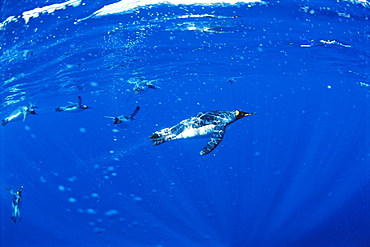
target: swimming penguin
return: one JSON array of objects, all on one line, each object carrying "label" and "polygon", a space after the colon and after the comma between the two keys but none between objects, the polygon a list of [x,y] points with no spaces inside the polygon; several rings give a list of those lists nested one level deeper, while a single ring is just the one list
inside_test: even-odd
[{"label": "swimming penguin", "polygon": [[25,121],[26,117],[30,114],[31,114],[35,115],[36,113],[34,109],[32,108],[36,108],[38,107],[32,104],[28,104],[27,106],[23,106],[19,107],[9,115],[9,116],[2,120],[2,125],[4,126],[9,122],[19,121],[21,120]]},{"label": "swimming penguin", "polygon": [[67,102],[71,104],[70,105],[56,108],[55,110],[58,112],[62,111],[69,112],[73,112],[73,113],[82,111],[87,109],[91,109],[91,107],[82,104],[82,100],[81,96],[78,96],[78,103],[69,102]]},{"label": "swimming penguin", "polygon": [[154,142],[154,146],[159,145],[165,142],[178,139],[183,139],[207,135],[211,135],[211,138],[208,143],[200,152],[201,155],[205,155],[213,151],[219,144],[222,140],[227,126],[236,121],[246,116],[257,114],[255,113],[249,113],[238,110],[232,111],[211,111],[201,112],[194,116],[188,119],[183,120],[178,124],[174,126],[169,128],[165,128],[159,131],[154,132],[150,137],[152,142]]},{"label": "swimming penguin", "polygon": [[133,113],[129,116],[122,115],[117,117],[108,116],[104,116],[104,118],[107,118],[114,119],[113,125],[114,123],[114,125],[120,123],[121,123],[125,121],[131,121],[133,120],[135,115],[137,114],[140,109],[140,108],[141,107],[137,106]]},{"label": "swimming penguin", "polygon": [[138,95],[140,91],[141,92],[146,91],[147,88],[156,90],[161,89],[160,87],[156,86],[153,84],[154,80],[146,80],[140,77],[136,78],[132,78],[128,81],[130,84],[134,84],[134,86],[132,94],[128,97],[127,101],[134,95]]},{"label": "swimming penguin", "polygon": [[21,186],[20,189],[15,192],[11,189],[8,187],[4,187],[11,193],[12,197],[12,213],[11,218],[15,224],[17,220],[19,221],[21,220],[20,207],[21,202],[22,198],[22,194],[23,186]]}]

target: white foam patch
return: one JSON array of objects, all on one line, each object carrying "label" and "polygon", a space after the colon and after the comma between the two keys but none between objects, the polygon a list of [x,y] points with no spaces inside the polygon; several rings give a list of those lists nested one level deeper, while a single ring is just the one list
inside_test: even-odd
[{"label": "white foam patch", "polygon": [[32,10],[23,12],[22,16],[25,21],[26,25],[29,22],[30,18],[37,18],[41,14],[47,13],[50,14],[57,10],[65,9],[67,6],[71,6],[76,7],[80,5],[81,1],[82,0],[71,0],[66,2],[58,4],[54,4],[40,8],[36,8]]},{"label": "white foam patch", "polygon": [[342,0],[345,2],[351,2],[351,3],[363,5],[365,7],[370,7],[370,2],[367,0]]},{"label": "white foam patch", "polygon": [[6,20],[1,23],[0,24],[0,30],[4,27],[9,23],[13,21],[16,22],[18,20],[15,16],[11,16],[6,19]]},{"label": "white foam patch", "polygon": [[263,1],[259,0],[200,0],[154,0],[121,0],[121,1],[108,5],[107,5],[100,9],[96,11],[91,15],[81,20],[87,19],[91,17],[102,16],[113,14],[116,14],[128,12],[138,8],[150,5],[168,4],[171,5],[210,5],[221,4],[223,5],[228,4],[232,5],[239,4],[264,3]]},{"label": "white foam patch", "polygon": [[334,45],[338,45],[344,47],[349,48],[352,46],[350,45],[349,45],[339,42],[335,40],[319,40],[319,42],[323,44]]},{"label": "white foam patch", "polygon": [[70,0],[68,1],[63,3],[55,4],[50,5],[23,12],[21,16],[11,16],[7,17],[4,21],[0,23],[0,30],[2,30],[5,26],[11,22],[17,22],[19,18],[23,18],[26,24],[29,22],[30,18],[36,18],[40,16],[40,14],[50,14],[57,10],[65,9],[67,6],[71,6],[76,7],[80,5],[82,1],[83,0]]}]

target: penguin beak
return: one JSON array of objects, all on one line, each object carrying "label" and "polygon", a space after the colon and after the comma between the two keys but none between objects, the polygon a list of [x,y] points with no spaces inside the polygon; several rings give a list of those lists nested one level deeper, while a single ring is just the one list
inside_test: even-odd
[{"label": "penguin beak", "polygon": [[240,111],[238,110],[236,118],[237,120],[242,118],[246,116],[255,115],[257,114],[255,113],[251,113]]}]

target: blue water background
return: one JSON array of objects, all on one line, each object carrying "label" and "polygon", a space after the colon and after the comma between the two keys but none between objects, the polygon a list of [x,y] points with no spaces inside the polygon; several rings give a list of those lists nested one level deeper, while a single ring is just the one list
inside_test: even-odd
[{"label": "blue water background", "polygon": [[[25,122],[15,122],[1,128],[0,176],[0,246],[7,246],[266,246],[368,246],[370,242],[369,232],[369,88],[360,86],[358,82],[369,83],[370,39],[369,5],[353,1],[318,1],[273,1],[260,4],[212,5],[158,5],[142,7],[122,14],[97,17],[91,16],[94,12],[115,1],[87,2],[33,18],[26,24],[22,18],[6,24],[1,31],[1,60],[0,113],[2,119],[19,106],[32,102],[37,105],[37,115],[28,117]],[[258,113],[235,122],[227,132],[221,144],[209,155],[200,156],[199,151],[207,144],[207,139],[173,141],[154,147],[148,138],[154,131],[171,126],[201,111],[235,109]],[[1,21],[29,10],[64,1],[5,1],[0,3]],[[14,224],[11,219],[11,196],[3,187],[16,189],[23,185],[22,220]],[[129,97],[134,86],[127,81],[134,78],[150,80],[160,88]],[[54,108],[76,101],[82,95],[83,103],[93,108],[80,113],[55,112]],[[142,108],[133,121],[116,126],[102,116],[129,115],[137,106]]]}]

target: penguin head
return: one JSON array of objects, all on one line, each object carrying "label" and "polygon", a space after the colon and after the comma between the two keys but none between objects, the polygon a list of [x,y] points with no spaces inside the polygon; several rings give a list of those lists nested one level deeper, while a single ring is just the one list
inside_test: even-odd
[{"label": "penguin head", "polygon": [[37,108],[39,108],[33,103],[28,103],[27,107],[30,109]]},{"label": "penguin head", "polygon": [[86,105],[82,105],[82,108],[83,110],[90,109],[92,108]]},{"label": "penguin head", "polygon": [[34,109],[30,109],[29,108],[28,113],[31,114],[37,115],[37,114]]},{"label": "penguin head", "polygon": [[256,113],[250,113],[238,110],[235,110],[236,118],[236,120],[238,120],[246,116],[252,115],[256,115]]}]

